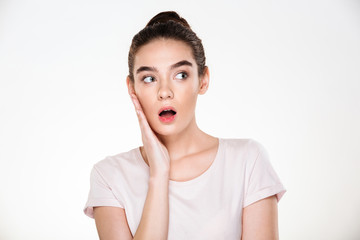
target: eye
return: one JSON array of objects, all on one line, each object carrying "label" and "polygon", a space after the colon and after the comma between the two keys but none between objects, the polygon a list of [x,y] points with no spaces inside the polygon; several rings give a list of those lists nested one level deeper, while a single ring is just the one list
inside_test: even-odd
[{"label": "eye", "polygon": [[143,78],[143,81],[146,83],[150,83],[154,81],[155,79],[155,78],[151,76],[147,76]]},{"label": "eye", "polygon": [[188,75],[187,74],[186,72],[181,72],[177,74],[176,77],[178,79],[186,79]]}]

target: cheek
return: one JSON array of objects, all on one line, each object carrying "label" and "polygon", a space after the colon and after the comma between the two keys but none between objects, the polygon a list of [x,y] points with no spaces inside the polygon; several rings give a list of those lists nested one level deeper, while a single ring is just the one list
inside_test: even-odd
[{"label": "cheek", "polygon": [[198,94],[196,93],[198,92],[193,89],[188,89],[188,91],[183,92],[181,97],[184,107],[186,107],[186,109],[192,111],[194,107],[196,104]]},{"label": "cheek", "polygon": [[151,98],[152,94],[145,91],[139,91],[138,90],[137,95],[138,98],[144,113],[145,113],[146,117],[147,115],[151,110],[152,112],[152,106],[154,106],[154,105]]}]

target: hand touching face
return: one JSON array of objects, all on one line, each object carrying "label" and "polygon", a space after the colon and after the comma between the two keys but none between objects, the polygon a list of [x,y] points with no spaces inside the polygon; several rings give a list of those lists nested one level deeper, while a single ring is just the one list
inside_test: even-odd
[{"label": "hand touching face", "polygon": [[147,120],[152,129],[157,133],[161,135],[166,135],[177,134],[195,125],[195,109],[198,94],[202,94],[206,92],[208,85],[209,78],[208,71],[199,79],[197,66],[192,54],[191,48],[181,41],[166,39],[159,39],[151,42],[141,47],[135,56],[134,73],[134,81],[133,85],[128,79],[129,92],[135,93],[141,105]]}]

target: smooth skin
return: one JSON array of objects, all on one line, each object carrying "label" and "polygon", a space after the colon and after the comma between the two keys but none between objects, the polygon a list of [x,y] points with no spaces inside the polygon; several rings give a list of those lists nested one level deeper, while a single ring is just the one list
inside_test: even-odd
[{"label": "smooth skin", "polygon": [[[154,239],[158,240],[167,239],[169,223],[169,179],[176,181],[187,181],[200,175],[208,169],[215,157],[218,146],[218,139],[205,133],[198,128],[195,118],[195,108],[198,95],[206,92],[209,85],[209,71],[207,67],[203,75],[199,77],[196,63],[193,58],[191,48],[181,41],[166,39],[157,39],[141,47],[135,56],[134,71],[134,82],[127,78],[128,91],[136,111],[142,136],[143,145],[140,150],[144,160],[150,167],[150,175],[147,196],[145,202],[141,219],[136,233],[133,237],[127,222],[125,210],[121,208],[111,207],[94,207],[94,216],[100,240],[144,239],[149,240]],[[277,212],[277,204],[276,197],[272,196],[252,204],[244,208],[242,222],[243,240],[278,239]],[[173,106],[177,112],[175,120],[171,124],[162,123],[158,118],[158,110],[164,106]],[[190,64],[176,64],[185,60]],[[145,65],[144,71],[136,71]]]}]

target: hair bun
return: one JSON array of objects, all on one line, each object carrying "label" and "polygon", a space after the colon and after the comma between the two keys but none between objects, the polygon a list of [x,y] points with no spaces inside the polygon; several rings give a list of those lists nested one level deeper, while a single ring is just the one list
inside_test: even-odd
[{"label": "hair bun", "polygon": [[151,26],[157,23],[165,23],[170,20],[177,22],[190,29],[191,29],[190,25],[188,23],[185,19],[181,17],[174,11],[163,11],[165,12],[161,12],[155,16],[147,23],[146,27]]}]

